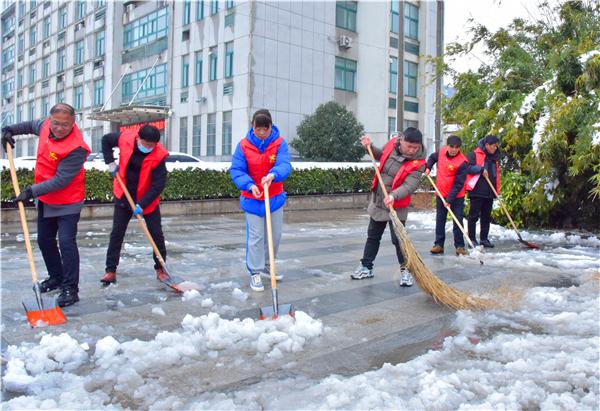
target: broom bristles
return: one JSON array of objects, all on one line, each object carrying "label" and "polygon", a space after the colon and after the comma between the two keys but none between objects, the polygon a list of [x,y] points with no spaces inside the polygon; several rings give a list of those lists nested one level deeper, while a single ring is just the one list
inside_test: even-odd
[{"label": "broom bristles", "polygon": [[459,291],[449,286],[429,270],[410,240],[403,225],[399,219],[395,211],[391,209],[390,216],[395,233],[399,240],[402,252],[404,256],[406,266],[413,275],[419,286],[437,302],[453,309],[462,309],[479,310],[497,307],[497,303],[493,301],[470,296],[470,295]]}]

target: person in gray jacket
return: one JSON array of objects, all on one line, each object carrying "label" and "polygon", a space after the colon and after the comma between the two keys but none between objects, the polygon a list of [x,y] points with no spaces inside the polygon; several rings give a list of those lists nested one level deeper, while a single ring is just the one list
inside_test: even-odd
[{"label": "person in gray jacket", "polygon": [[351,275],[351,279],[360,280],[373,277],[373,264],[379,249],[381,238],[389,222],[392,243],[394,244],[398,261],[401,267],[401,277],[400,284],[404,286],[411,286],[413,282],[412,276],[404,264],[404,257],[401,251],[399,242],[392,225],[389,206],[392,205],[398,217],[403,224],[406,222],[410,203],[410,196],[418,187],[422,174],[426,169],[425,151],[422,141],[422,134],[417,128],[409,127],[399,137],[393,136],[382,149],[373,146],[370,138],[366,135],[361,138],[361,143],[365,148],[371,145],[375,159],[380,161],[379,170],[388,194],[386,198],[380,187],[376,175],[372,183],[371,198],[367,209],[370,219],[367,234],[367,240],[364,248],[363,257],[357,270]]}]

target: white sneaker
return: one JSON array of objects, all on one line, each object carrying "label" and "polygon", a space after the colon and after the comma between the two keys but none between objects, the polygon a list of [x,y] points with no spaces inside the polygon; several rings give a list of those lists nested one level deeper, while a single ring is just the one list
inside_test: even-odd
[{"label": "white sneaker", "polygon": [[355,272],[350,275],[352,279],[356,280],[360,280],[368,278],[372,278],[374,276],[373,271],[373,270],[361,265],[361,266],[356,269]]},{"label": "white sneaker", "polygon": [[260,292],[264,291],[264,287],[261,280],[260,274],[252,274],[250,278],[250,285],[251,289],[255,291]]},{"label": "white sneaker", "polygon": [[409,270],[407,268],[403,267],[400,270],[401,277],[400,280],[400,285],[403,286],[409,287],[413,285],[413,277]]},{"label": "white sneaker", "polygon": [[[265,267],[265,271],[262,271],[260,274],[270,279],[270,271],[269,267]],[[284,277],[283,274],[277,273],[275,275],[275,279],[278,281],[283,280]]]}]

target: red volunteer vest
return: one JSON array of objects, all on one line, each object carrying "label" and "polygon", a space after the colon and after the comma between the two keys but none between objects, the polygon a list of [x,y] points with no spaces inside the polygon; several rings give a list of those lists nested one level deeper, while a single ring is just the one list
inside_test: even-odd
[{"label": "red volunteer vest", "polygon": [[[256,146],[250,143],[248,139],[244,138],[241,140],[240,145],[246,159],[248,167],[248,173],[258,188],[262,191],[261,179],[269,173],[275,163],[278,150],[283,140],[283,137],[279,137],[268,145],[265,151],[261,154]],[[269,199],[283,192],[283,182],[272,182],[269,187]],[[247,198],[255,199],[252,193],[246,190],[241,190],[241,195]],[[264,201],[264,192],[259,199]]]},{"label": "red volunteer vest", "polygon": [[[34,171],[34,183],[38,184],[55,177],[59,163],[74,150],[80,147],[87,151],[86,156],[92,151],[85,142],[76,124],[74,124],[72,130],[65,138],[57,140],[50,138],[50,122],[48,118],[42,124],[40,132],[35,170]],[[39,196],[39,198],[43,203],[57,205],[78,203],[84,200],[85,196],[85,180],[83,165],[80,171],[71,181],[67,186],[61,189]]]},{"label": "red volunteer vest", "polygon": [[[445,146],[440,149],[438,154],[437,169],[436,183],[445,200],[446,199],[454,183],[457,170],[463,163],[468,161],[464,154],[460,152],[454,157],[447,157],[448,148]],[[466,189],[464,184],[462,188],[456,196],[456,198],[460,198],[464,197]]]},{"label": "red volunteer vest", "polygon": [[[409,174],[416,171],[424,165],[426,165],[426,161],[423,159],[419,159],[415,160],[410,160],[403,163],[392,181],[392,191],[401,185]],[[381,172],[386,161],[394,148],[397,139],[393,138],[387,142],[383,149],[382,155],[380,159],[379,171]],[[405,208],[409,206],[411,198],[411,196],[409,195],[400,199],[396,199],[393,204],[393,208]],[[376,189],[378,182],[377,174],[375,174],[372,184],[371,191]]]},{"label": "red volunteer vest", "polygon": [[[468,191],[472,191],[480,178],[480,174],[468,174],[466,182],[466,188]],[[485,157],[485,152],[478,146],[474,151],[476,158],[476,165],[484,167]],[[495,162],[496,170],[496,178],[495,187],[498,194],[500,193],[500,173],[499,168],[498,161]]]},{"label": "red volunteer vest", "polygon": [[[140,171],[136,197],[138,201],[147,193],[151,185],[151,172],[170,154],[159,142],[152,151],[143,160]],[[120,150],[119,159],[119,169],[118,173],[124,182],[126,181],[126,171],[128,163],[135,149],[137,132],[132,130],[126,130],[119,135],[118,146]],[[143,210],[143,214],[148,214],[155,210],[160,201],[160,194]],[[115,177],[113,184],[113,192],[116,198],[121,198],[123,195],[123,189]]]}]

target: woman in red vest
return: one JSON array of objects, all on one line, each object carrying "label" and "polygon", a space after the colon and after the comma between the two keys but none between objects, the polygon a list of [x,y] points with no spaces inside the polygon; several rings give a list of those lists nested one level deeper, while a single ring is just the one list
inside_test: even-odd
[{"label": "woman in red vest", "polygon": [[[463,154],[460,149],[462,142],[459,137],[452,135],[448,137],[446,146],[441,148],[439,153],[433,153],[428,157],[426,175],[428,175],[434,164],[437,164],[436,184],[444,199],[443,200],[436,196],[436,233],[434,245],[431,250],[431,254],[443,254],[444,250],[445,236],[445,225],[448,212],[446,207],[449,205],[452,212],[462,224],[463,218],[465,188],[465,184],[468,168],[467,158]],[[460,229],[455,222],[453,227],[454,243],[457,255],[466,255],[464,238]]]},{"label": "woman in red vest", "polygon": [[370,216],[366,242],[360,267],[351,275],[352,279],[360,280],[373,277],[373,264],[379,249],[381,238],[389,221],[391,238],[396,250],[397,259],[401,267],[401,277],[400,284],[406,286],[412,286],[413,282],[412,276],[404,264],[404,258],[401,251],[398,239],[391,225],[388,205],[392,205],[403,224],[406,222],[410,200],[410,195],[417,189],[422,174],[426,167],[425,152],[422,142],[422,133],[415,128],[409,126],[399,138],[394,137],[388,141],[382,150],[372,145],[370,138],[366,135],[361,138],[361,143],[365,148],[371,145],[376,159],[380,161],[379,170],[389,195],[385,198],[375,175],[372,183],[371,196],[367,211]]},{"label": "woman in red vest", "polygon": [[25,122],[12,125],[3,128],[2,144],[5,149],[8,142],[14,148],[15,141],[12,136],[34,134],[39,136],[36,164],[34,174],[34,185],[24,188],[15,201],[27,201],[35,197],[38,211],[37,230],[37,241],[45,262],[49,277],[40,283],[40,291],[43,293],[57,289],[61,290],[57,300],[58,305],[62,307],[71,305],[79,301],[78,293],[79,275],[79,253],[76,241],[78,223],[85,196],[84,175],[84,164],[90,150],[76,124],[74,108],[64,103],[60,103],[51,108],[49,119]]},{"label": "woman in red vest", "polygon": [[[107,252],[105,273],[100,281],[106,285],[116,282],[116,273],[120,258],[120,251],[128,224],[132,216],[142,215],[150,233],[164,259],[166,260],[166,247],[162,229],[159,203],[161,192],[165,189],[167,178],[166,159],[169,153],[159,142],[160,138],[160,132],[155,126],[145,125],[138,130],[127,130],[121,133],[111,133],[103,136],[102,147],[104,159],[111,173],[115,178],[113,184],[113,191],[115,203],[112,228]],[[117,172],[124,182],[136,205],[136,209],[132,210],[116,177]],[[153,253],[157,280],[163,281],[169,278],[164,271],[157,257]],[[120,149],[119,164],[114,161],[113,150],[116,146]]]}]

